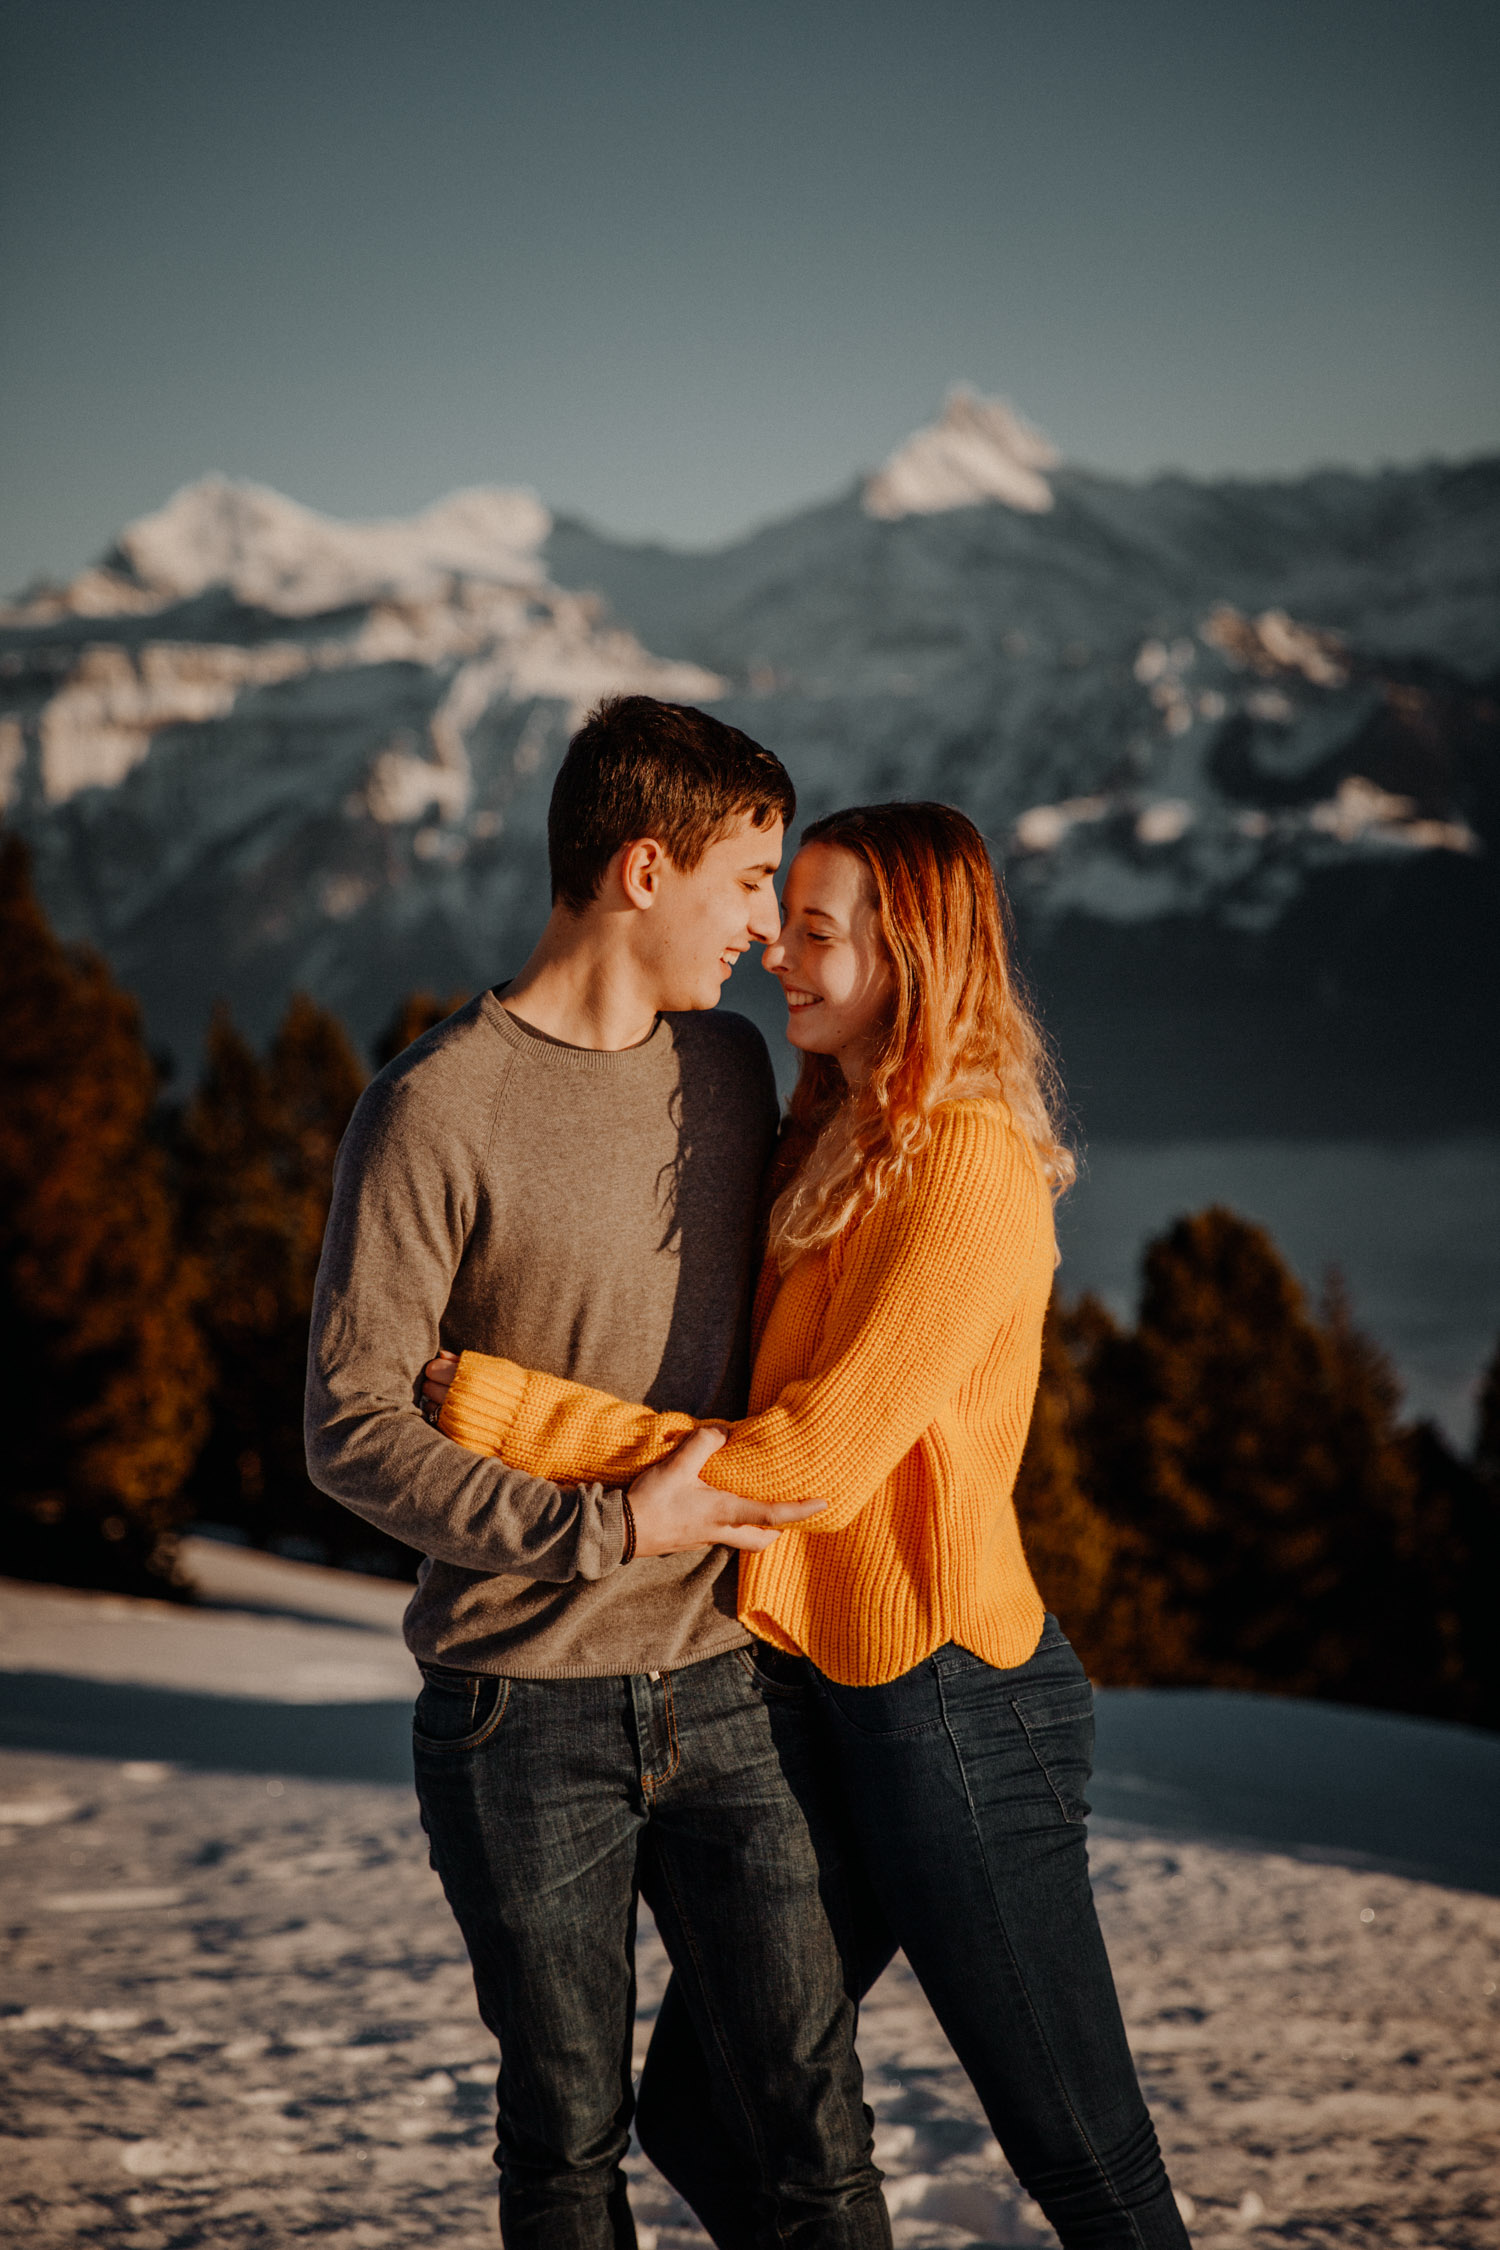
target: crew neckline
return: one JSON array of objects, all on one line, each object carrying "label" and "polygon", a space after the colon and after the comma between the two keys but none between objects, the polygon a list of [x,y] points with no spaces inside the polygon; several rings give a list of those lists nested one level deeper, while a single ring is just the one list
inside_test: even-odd
[{"label": "crew neckline", "polygon": [[484,997],[487,1019],[513,1049],[546,1066],[603,1075],[622,1075],[640,1067],[668,1045],[665,1014],[658,1012],[648,1038],[626,1049],[608,1050],[578,1047],[544,1032],[513,1013],[504,1005],[501,995],[509,986],[502,984],[488,989]]}]

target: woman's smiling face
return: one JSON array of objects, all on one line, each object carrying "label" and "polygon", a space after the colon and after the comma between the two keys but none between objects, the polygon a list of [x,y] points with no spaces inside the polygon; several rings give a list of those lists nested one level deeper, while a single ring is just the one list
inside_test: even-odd
[{"label": "woman's smiling face", "polygon": [[804,845],[793,861],[783,889],[781,936],[765,948],[762,965],[779,979],[788,1003],[787,1039],[798,1050],[835,1056],[850,1084],[858,1084],[868,1072],[890,1012],[894,983],[868,870],[855,854],[830,842]]}]

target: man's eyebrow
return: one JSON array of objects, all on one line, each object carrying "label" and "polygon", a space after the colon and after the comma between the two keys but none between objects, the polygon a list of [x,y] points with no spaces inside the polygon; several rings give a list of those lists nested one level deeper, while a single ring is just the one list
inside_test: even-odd
[{"label": "man's eyebrow", "polygon": [[776,874],[780,862],[763,861],[758,863],[747,863],[741,872],[770,876]]}]

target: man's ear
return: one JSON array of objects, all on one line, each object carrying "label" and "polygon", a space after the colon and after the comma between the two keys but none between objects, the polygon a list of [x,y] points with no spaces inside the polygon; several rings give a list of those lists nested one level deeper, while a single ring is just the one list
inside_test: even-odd
[{"label": "man's ear", "polygon": [[622,848],[618,863],[618,880],[628,902],[640,910],[649,910],[659,898],[667,857],[663,846],[654,838],[635,840]]}]

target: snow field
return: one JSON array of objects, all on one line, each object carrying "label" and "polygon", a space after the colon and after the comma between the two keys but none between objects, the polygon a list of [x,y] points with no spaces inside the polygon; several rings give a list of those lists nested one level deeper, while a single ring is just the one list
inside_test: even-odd
[{"label": "snow field", "polygon": [[[0,1752],[0,1876],[10,1948],[0,1990],[1,2240],[124,2250],[223,2250],[315,2239],[340,2250],[493,2244],[490,2104],[495,2049],[476,2018],[467,1968],[405,1789]],[[1479,2250],[1500,2242],[1500,2087],[1496,2084],[1500,1898],[1214,1845],[1105,1835],[1093,1847],[1098,1894],[1139,2065],[1199,2250],[1235,2245]],[[860,2043],[900,2250],[1045,2243],[1053,2239],[1019,2191],[914,1981],[898,1962],[866,2004]],[[646,2250],[686,2250],[704,2239],[642,2156],[631,2156],[632,2193]],[[640,2052],[667,1974],[654,1931],[640,1944]]]}]

